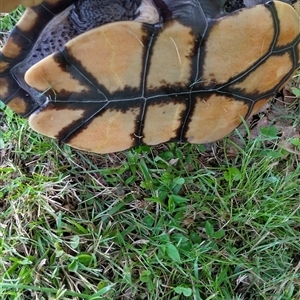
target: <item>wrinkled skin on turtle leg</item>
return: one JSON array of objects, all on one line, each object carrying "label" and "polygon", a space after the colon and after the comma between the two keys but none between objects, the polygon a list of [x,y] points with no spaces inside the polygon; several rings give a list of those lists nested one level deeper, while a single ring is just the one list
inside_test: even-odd
[{"label": "wrinkled skin on turtle leg", "polygon": [[44,0],[0,0],[0,12],[2,13],[6,12],[10,12],[15,9],[18,5],[22,5],[26,7],[29,7],[38,5]]}]

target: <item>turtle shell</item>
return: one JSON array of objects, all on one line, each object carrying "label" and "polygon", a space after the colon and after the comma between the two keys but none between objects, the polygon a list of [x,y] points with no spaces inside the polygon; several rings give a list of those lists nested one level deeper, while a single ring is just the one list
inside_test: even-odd
[{"label": "turtle shell", "polygon": [[245,7],[229,12],[224,9],[226,2],[207,0],[155,0],[165,22],[153,25],[127,21],[108,24],[87,32],[75,38],[66,44],[64,49],[47,57],[30,68],[25,75],[26,82],[45,96],[47,100],[40,109],[34,111],[29,118],[29,124],[36,131],[64,142],[78,149],[100,153],[116,152],[142,144],[153,145],[173,141],[196,143],[208,143],[223,138],[240,125],[242,121],[258,111],[288,81],[300,64],[300,17],[291,6],[285,3],[276,1],[250,7]]}]

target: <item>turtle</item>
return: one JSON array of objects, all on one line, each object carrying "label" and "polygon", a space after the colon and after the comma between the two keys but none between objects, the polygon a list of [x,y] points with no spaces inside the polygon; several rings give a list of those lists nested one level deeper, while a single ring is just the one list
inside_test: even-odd
[{"label": "turtle", "polygon": [[[28,117],[29,124],[35,131],[68,144],[77,149],[98,153],[108,153],[122,151],[138,145],[156,145],[168,142],[186,142],[200,144],[207,143],[222,139],[240,125],[243,121],[259,111],[286,83],[300,66],[300,30],[299,3],[293,6],[288,1],[236,0],[152,0],[159,17],[158,22],[137,22],[133,20],[127,21],[111,22],[85,32],[67,42],[62,49],[33,64],[25,73],[24,78],[30,89],[24,92],[28,94],[26,102],[18,96],[14,98],[11,86],[7,84],[0,96],[12,109]],[[7,50],[2,51],[5,77],[1,80],[6,84],[11,73],[11,62],[15,63],[15,58],[7,60]],[[13,33],[7,43],[14,45]]]}]

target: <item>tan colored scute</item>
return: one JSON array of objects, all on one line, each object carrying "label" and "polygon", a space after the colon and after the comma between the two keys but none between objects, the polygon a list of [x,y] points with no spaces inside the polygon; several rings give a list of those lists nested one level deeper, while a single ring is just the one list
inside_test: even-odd
[{"label": "tan colored scute", "polygon": [[218,140],[227,135],[240,125],[242,119],[246,117],[249,107],[244,103],[240,101],[235,101],[230,97],[219,95],[212,95],[212,96],[205,98],[196,97],[195,110],[188,130],[186,134],[186,138],[188,142],[196,144],[202,144]]}]

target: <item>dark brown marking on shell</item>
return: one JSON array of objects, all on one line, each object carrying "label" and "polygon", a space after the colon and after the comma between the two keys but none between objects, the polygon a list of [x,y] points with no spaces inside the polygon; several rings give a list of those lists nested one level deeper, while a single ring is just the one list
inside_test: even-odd
[{"label": "dark brown marking on shell", "polygon": [[173,19],[173,14],[171,9],[169,9],[169,8],[165,2],[161,0],[154,0],[154,2],[156,6],[159,10],[160,14],[162,17],[164,21]]},{"label": "dark brown marking on shell", "polygon": [[129,86],[127,86],[123,89],[115,92],[111,94],[104,85],[99,85],[98,81],[84,66],[81,61],[78,60],[70,54],[66,48],[63,51],[55,55],[55,60],[59,65],[63,71],[68,72],[71,76],[84,84],[89,84],[91,88],[89,91],[77,94],[71,92],[71,93],[66,92],[62,99],[68,100],[71,97],[78,100],[83,102],[87,99],[94,99],[94,101],[100,101],[108,99],[119,99],[132,97],[136,97],[140,96],[140,89],[133,88]]},{"label": "dark brown marking on shell", "polygon": [[[254,90],[250,93],[246,93],[248,92],[243,89],[239,89],[234,87],[234,85],[227,85],[220,89],[220,92],[222,92],[225,94],[232,95],[232,97],[236,100],[243,100],[252,103],[259,101],[261,99],[274,97],[279,89],[282,85],[285,82],[291,77],[294,72],[294,69],[291,69],[276,85],[276,86],[271,88],[267,91],[262,92],[257,89]],[[290,51],[281,51],[283,55],[284,54],[289,53],[292,62],[293,61],[294,53],[293,49],[292,48]],[[242,76],[240,80],[235,81],[236,85],[237,84],[241,82],[245,79],[245,76]],[[251,70],[254,72],[259,66],[260,68],[260,64]],[[296,69],[296,62],[294,59],[294,65]],[[247,116],[251,113],[251,110]]]},{"label": "dark brown marking on shell", "polygon": [[[191,93],[196,89],[194,85],[194,81],[195,82],[202,79],[198,77],[201,76],[201,75],[203,71],[202,66],[200,62],[200,60],[202,56],[202,47],[204,31],[195,39],[194,54],[192,58],[191,56],[192,62],[192,70],[191,79],[192,77],[191,83],[192,83],[189,87],[189,89],[190,93],[186,96],[186,100],[189,104],[185,113],[185,114],[182,119],[182,126],[180,130],[180,134],[178,131],[179,141],[183,141],[187,131],[188,131],[188,125],[193,114],[195,106],[195,101],[193,101],[193,96]],[[203,92],[203,87],[202,90]]]},{"label": "dark brown marking on shell", "polygon": [[[81,108],[85,110],[85,111],[81,119],[72,123],[66,127],[61,130],[56,138],[60,141],[67,143],[86,129],[95,117],[99,117],[102,114],[108,111],[121,111],[124,115],[127,111],[131,111],[132,109],[137,107],[140,108],[142,104],[142,100],[139,99],[135,100],[130,99],[126,101],[120,101],[114,102],[112,101],[108,102],[104,101],[91,103],[80,103],[76,102],[70,103],[71,102],[66,103],[62,102],[53,104],[51,102],[46,108],[65,109],[72,109],[72,107],[76,110]],[[135,141],[136,137],[133,132],[132,137]],[[138,145],[134,140],[132,146]],[[138,123],[138,120],[135,121]]]},{"label": "dark brown marking on shell", "polygon": [[[87,83],[87,76],[91,79],[89,75],[84,75],[80,71],[79,73],[77,69],[81,67],[82,69],[81,63],[77,60],[73,58],[71,63],[69,60],[71,58],[68,54],[66,48],[63,52],[59,52],[55,53],[53,57],[54,61],[58,64],[62,71],[68,73],[72,78],[76,79],[80,82]],[[106,100],[106,98],[103,94],[99,93],[99,88],[94,85],[89,85],[88,91],[87,89],[79,93],[77,92],[69,91],[64,89],[59,91],[59,100],[61,101],[65,100],[66,101],[70,99],[84,102],[86,100],[97,101]],[[45,94],[53,99],[56,99],[56,92],[50,88],[48,91],[45,91]]]},{"label": "dark brown marking on shell", "polygon": [[161,84],[157,89],[153,89],[151,95],[149,92],[149,96],[154,96],[158,94],[163,94],[167,95],[171,93],[171,94],[175,94],[184,93],[189,91],[189,87],[183,87],[181,82],[176,82],[173,84],[168,83],[166,80],[161,80],[160,83]]},{"label": "dark brown marking on shell", "polygon": [[83,130],[85,126],[87,126],[88,125],[92,115],[97,111],[101,110],[105,105],[105,103],[93,103],[89,105],[84,105],[84,108],[82,104],[83,103],[73,102],[74,103],[67,102],[69,103],[63,102],[57,102],[53,103],[49,103],[45,109],[42,110],[44,111],[56,109],[57,111],[66,109],[71,110],[75,110],[82,109],[82,107],[85,111],[84,116],[78,121],[71,123],[66,127],[62,128],[58,135],[55,137],[60,141],[67,142],[69,137],[75,132],[75,135],[79,134],[81,130]]},{"label": "dark brown marking on shell", "polygon": [[63,72],[68,72],[70,67],[71,67],[71,63],[67,60],[66,59],[64,54],[63,56],[63,52],[58,52],[53,55],[53,59],[59,66]]},{"label": "dark brown marking on shell", "polygon": [[[146,85],[148,72],[150,67],[153,48],[158,37],[159,33],[162,29],[160,25],[153,25],[144,23],[142,26],[142,30],[147,33],[143,39],[142,42],[144,46],[143,57],[143,61],[144,63],[141,71],[140,90],[136,92],[136,97],[146,97]],[[142,138],[142,134],[144,126],[145,111],[147,102],[145,98],[141,104],[141,108],[136,125],[135,131],[132,137],[134,140],[134,145],[137,146],[141,144]],[[140,94],[144,91],[144,95]]]}]

